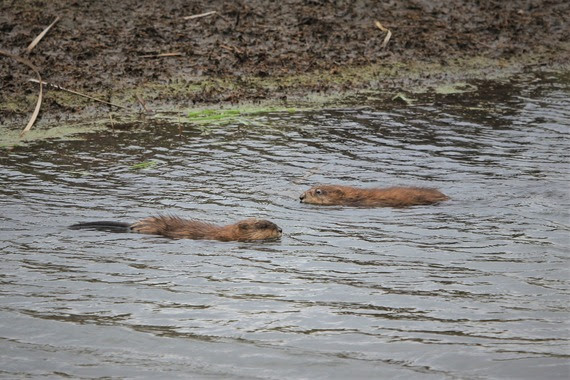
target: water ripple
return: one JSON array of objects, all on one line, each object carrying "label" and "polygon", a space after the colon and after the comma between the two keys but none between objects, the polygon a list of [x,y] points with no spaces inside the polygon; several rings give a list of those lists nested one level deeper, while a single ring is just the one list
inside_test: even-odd
[{"label": "water ripple", "polygon": [[[374,107],[263,115],[253,123],[211,128],[208,134],[186,127],[181,139],[178,129],[159,124],[155,129],[104,135],[98,140],[47,142],[43,147],[19,149],[1,157],[0,228],[2,302],[0,332],[3,347],[2,374],[9,377],[43,376],[99,377],[108,373],[118,377],[195,376],[219,378],[325,378],[499,378],[565,378],[568,372],[568,308],[569,184],[569,145],[570,105],[567,85],[542,81],[496,85],[489,94],[480,83],[480,93],[444,97],[412,107]],[[170,240],[154,236],[66,230],[66,225],[85,220],[134,220],[162,212],[221,223],[254,216],[273,219],[285,232],[281,241],[265,243],[224,243],[208,241]],[[298,195],[315,183],[337,183],[362,186],[418,185],[440,188],[453,199],[438,205],[404,209],[321,207],[299,204]],[[137,171],[133,164],[153,160],[156,165]],[[32,365],[25,357],[48,364],[43,368]]]}]

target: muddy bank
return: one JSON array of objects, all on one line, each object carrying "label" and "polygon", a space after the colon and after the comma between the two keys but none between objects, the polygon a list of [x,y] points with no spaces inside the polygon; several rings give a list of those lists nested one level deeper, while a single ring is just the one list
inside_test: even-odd
[{"label": "muddy bank", "polygon": [[[362,89],[395,88],[415,85],[424,81],[485,75],[514,67],[519,70],[529,66],[536,68],[565,63],[568,57],[570,3],[563,1],[421,1],[246,1],[180,1],[157,2],[121,1],[77,2],[57,1],[4,1],[0,7],[1,48],[11,53],[25,56],[40,69],[44,80],[126,106],[120,113],[134,113],[142,109],[139,99],[151,109],[187,107],[237,102],[297,99],[309,93],[328,94]],[[0,122],[5,125],[19,125],[29,118],[37,96],[37,85],[27,81],[34,75],[29,69],[3,56],[0,60],[1,105]],[[48,88],[40,115],[39,124],[51,124],[59,119],[80,118],[86,115],[107,115],[108,107]],[[24,54],[25,47],[58,15],[61,19],[30,54]],[[378,20],[393,33],[386,47],[381,46],[387,34],[374,25]],[[208,11],[218,12],[209,16],[190,19],[183,18]]]}]

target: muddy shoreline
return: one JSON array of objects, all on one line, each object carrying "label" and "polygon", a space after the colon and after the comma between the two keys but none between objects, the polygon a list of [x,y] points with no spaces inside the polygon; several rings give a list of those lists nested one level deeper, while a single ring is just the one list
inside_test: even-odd
[{"label": "muddy shoreline", "polygon": [[[199,1],[139,2],[131,1],[71,2],[59,0],[50,2],[6,1],[0,6],[1,49],[26,58],[38,67],[45,81],[125,106],[127,109],[116,109],[47,87],[37,125],[52,125],[61,120],[80,120],[87,117],[106,117],[110,111],[120,115],[144,112],[142,102],[149,110],[159,111],[250,103],[287,103],[310,100],[309,95],[331,96],[366,90],[387,92],[387,97],[394,93],[441,82],[509,75],[513,73],[554,67],[566,70],[569,53],[569,26],[570,4],[563,1],[455,1],[336,1]],[[19,129],[31,115],[37,97],[38,85],[27,81],[34,76],[30,69],[6,57],[0,57],[0,124]],[[59,15],[60,20],[30,54],[25,53],[25,47]],[[385,33],[374,24],[378,21],[393,34],[384,48]],[[217,11],[209,16],[185,19],[209,11]]]}]

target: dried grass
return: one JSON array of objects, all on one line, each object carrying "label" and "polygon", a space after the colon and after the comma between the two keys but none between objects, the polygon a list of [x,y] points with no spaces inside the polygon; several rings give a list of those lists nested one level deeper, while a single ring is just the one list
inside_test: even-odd
[{"label": "dried grass", "polygon": [[205,13],[188,16],[183,17],[183,19],[188,20],[200,18],[205,17],[216,14],[218,12],[216,11],[208,11],[210,12],[205,12]]},{"label": "dried grass", "polygon": [[29,45],[26,49],[27,54],[33,50],[33,49],[40,41],[51,28],[61,19],[58,15],[55,20],[38,35]]},{"label": "dried grass", "polygon": [[73,90],[67,89],[58,85],[46,82],[43,82],[33,79],[29,79],[30,82],[34,82],[36,83],[41,82],[40,85],[41,84],[52,87],[59,90],[63,91],[83,97],[87,98],[94,101],[102,103],[119,108],[124,109],[128,109],[127,107],[96,98],[79,92]]},{"label": "dried grass", "polygon": [[179,52],[172,52],[168,53],[153,54],[143,55],[139,57],[141,58],[153,58],[172,57],[183,56],[183,53]]},{"label": "dried grass", "polygon": [[26,59],[2,50],[0,50],[0,55],[3,55],[9,57],[31,69],[36,75],[38,79],[38,83],[40,84],[39,89],[38,99],[35,108],[31,117],[29,121],[25,127],[20,134],[20,137],[23,137],[31,128],[35,122],[39,113],[41,106],[43,98],[43,84],[39,70],[28,60]]},{"label": "dried grass", "polygon": [[381,45],[381,48],[385,48],[387,45],[392,35],[392,32],[388,29],[383,26],[379,21],[375,21],[375,25],[382,31],[387,33]]}]

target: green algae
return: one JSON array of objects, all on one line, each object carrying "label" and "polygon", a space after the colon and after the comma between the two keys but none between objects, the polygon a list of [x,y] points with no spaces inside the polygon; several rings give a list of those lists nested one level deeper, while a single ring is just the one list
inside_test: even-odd
[{"label": "green algae", "polygon": [[130,168],[132,170],[141,170],[150,168],[154,167],[158,165],[158,162],[153,160],[149,160],[151,161],[147,161],[131,165]]},{"label": "green algae", "polygon": [[205,109],[197,111],[190,111],[186,116],[188,120],[194,123],[214,123],[233,118],[242,115],[243,111],[238,109]]},{"label": "green algae", "polygon": [[472,84],[467,83],[463,82],[458,82],[456,83],[451,83],[445,84],[435,87],[434,92],[437,94],[447,95],[452,94],[460,94],[464,93],[477,91],[478,87]]},{"label": "green algae", "polygon": [[115,116],[111,117],[112,113],[108,113],[105,118],[97,118],[90,120],[64,122],[51,120],[40,127],[36,125],[23,136],[20,136],[21,130],[10,127],[4,124],[0,125],[0,149],[9,149],[18,146],[24,146],[33,143],[45,140],[63,140],[67,141],[76,140],[83,140],[86,134],[101,132],[115,129],[119,131],[133,125],[138,120],[134,117]]},{"label": "green algae", "polygon": [[243,106],[226,109],[219,109],[207,108],[199,110],[191,110],[186,113],[186,121],[191,123],[200,125],[205,124],[223,125],[238,120],[245,120],[242,118],[272,112],[297,112],[298,108],[271,106],[250,106]]},{"label": "green algae", "polygon": [[3,149],[24,145],[35,142],[50,139],[57,139],[74,140],[81,139],[78,135],[87,131],[92,132],[102,131],[107,129],[105,125],[101,124],[89,125],[89,126],[73,124],[63,124],[46,129],[44,128],[33,128],[21,138],[20,135],[21,131],[0,127],[0,148]]},{"label": "green algae", "polygon": [[[529,66],[545,69],[539,65],[543,58],[539,55],[529,55],[510,60],[497,60],[481,57],[452,60],[444,63],[411,61],[405,64],[400,62],[388,62],[360,67],[347,67],[331,71],[318,71],[313,73],[272,77],[213,78],[209,77],[178,77],[162,83],[148,82],[139,86],[114,89],[112,94],[92,92],[88,95],[104,98],[130,108],[113,113],[119,121],[109,118],[108,106],[104,106],[62,91],[50,90],[46,95],[46,101],[59,105],[59,112],[49,108],[40,113],[40,118],[29,133],[22,139],[19,134],[32,110],[35,97],[30,95],[5,98],[0,106],[0,110],[10,115],[21,115],[0,126],[0,147],[4,148],[44,139],[59,138],[75,138],[80,133],[95,132],[114,127],[115,122],[120,124],[123,119],[167,122],[173,125],[192,125],[203,134],[209,134],[214,128],[233,123],[253,126],[264,124],[256,119],[256,115],[272,112],[295,112],[306,110],[360,105],[361,100],[387,103],[402,102],[409,106],[413,105],[415,99],[407,94],[424,95],[428,94],[451,95],[477,91],[478,87],[470,82],[476,79],[501,79],[522,73]],[[191,108],[187,105],[196,94],[216,94],[222,97],[235,90],[243,93],[245,98],[236,103],[221,101]],[[560,77],[568,78],[569,66],[559,65],[553,69]],[[270,95],[261,101],[248,100],[247,95],[264,92]],[[143,99],[151,112],[144,112],[136,99]],[[67,111],[81,109],[81,113]],[[63,123],[58,118],[66,119]]]}]

